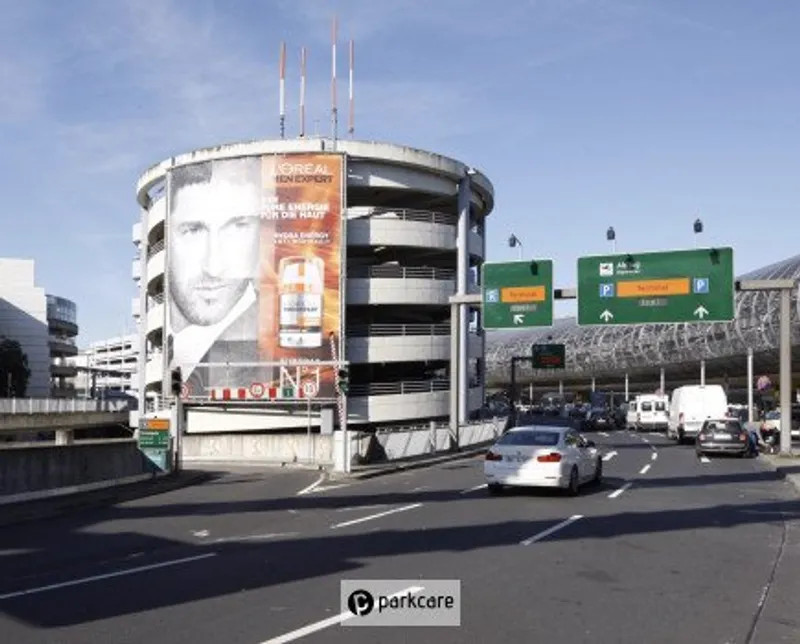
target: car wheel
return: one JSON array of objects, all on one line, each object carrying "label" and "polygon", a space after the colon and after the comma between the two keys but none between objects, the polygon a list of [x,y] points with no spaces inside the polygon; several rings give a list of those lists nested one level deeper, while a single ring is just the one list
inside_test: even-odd
[{"label": "car wheel", "polygon": [[569,483],[566,491],[568,495],[573,497],[578,495],[580,490],[580,483],[578,471],[576,467],[573,467],[571,471],[570,476]]},{"label": "car wheel", "polygon": [[597,461],[596,470],[594,479],[594,483],[599,485],[602,481],[603,471],[603,462],[602,458],[598,458]]},{"label": "car wheel", "polygon": [[503,493],[503,489],[502,485],[494,483],[490,483],[487,487],[489,495],[493,496],[497,496]]}]

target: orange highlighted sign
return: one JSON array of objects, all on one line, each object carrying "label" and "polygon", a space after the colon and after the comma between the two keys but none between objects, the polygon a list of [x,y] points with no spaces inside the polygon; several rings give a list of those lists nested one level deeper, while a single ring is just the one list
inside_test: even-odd
[{"label": "orange highlighted sign", "polygon": [[690,278],[673,278],[671,279],[662,279],[631,281],[622,281],[617,283],[616,296],[620,298],[630,298],[660,296],[688,295],[691,291]]},{"label": "orange highlighted sign", "polygon": [[500,289],[501,303],[525,303],[544,302],[546,298],[545,286],[528,286],[526,287],[508,287]]},{"label": "orange highlighted sign", "polygon": [[170,429],[170,423],[169,419],[159,419],[146,419],[146,429],[149,430],[161,431],[165,431]]}]

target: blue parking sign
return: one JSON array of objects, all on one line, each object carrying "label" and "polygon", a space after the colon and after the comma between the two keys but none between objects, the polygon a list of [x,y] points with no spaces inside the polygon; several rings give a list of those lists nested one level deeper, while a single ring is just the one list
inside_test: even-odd
[{"label": "blue parking sign", "polygon": [[709,278],[694,278],[693,290],[695,294],[709,294]]},{"label": "blue parking sign", "polygon": [[607,298],[614,297],[615,288],[613,283],[603,283],[605,284],[600,284],[599,289],[599,296],[603,298]]}]

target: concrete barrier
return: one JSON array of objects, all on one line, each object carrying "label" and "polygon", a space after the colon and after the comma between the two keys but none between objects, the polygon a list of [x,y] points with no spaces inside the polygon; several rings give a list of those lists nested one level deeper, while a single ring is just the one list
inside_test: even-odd
[{"label": "concrete barrier", "polygon": [[63,430],[67,431],[118,424],[129,424],[129,411],[81,411],[79,412],[35,413],[30,414],[22,413],[8,414],[0,413],[0,431],[7,433],[17,431],[48,431]]},{"label": "concrete barrier", "polygon": [[[287,434],[271,432],[263,434],[191,434],[182,437],[182,461],[188,463],[291,464],[331,467],[335,461],[334,444],[342,444],[330,435],[310,434]],[[368,463],[394,461],[447,451],[449,447],[449,432],[447,428],[433,427],[427,429],[390,431],[373,434],[351,434],[351,453],[353,463]],[[460,429],[460,446],[465,447],[490,442],[501,434],[506,423],[506,418],[497,418],[490,421],[466,425]]]},{"label": "concrete barrier", "polygon": [[134,477],[154,474],[155,468],[139,451],[136,441],[131,439],[117,439],[97,441],[83,441],[64,446],[51,444],[14,444],[0,449],[0,503],[9,503],[81,491],[77,486],[115,482],[119,484],[132,481]]}]

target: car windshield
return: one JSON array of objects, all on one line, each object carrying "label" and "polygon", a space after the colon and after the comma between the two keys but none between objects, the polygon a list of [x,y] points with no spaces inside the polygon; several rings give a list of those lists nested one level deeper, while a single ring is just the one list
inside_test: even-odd
[{"label": "car windshield", "polygon": [[522,430],[520,431],[513,431],[506,434],[498,441],[498,445],[542,446],[550,447],[558,445],[560,433],[558,432],[542,430]]},{"label": "car windshield", "polygon": [[666,411],[666,404],[663,402],[657,402],[656,401],[655,406],[656,411]]},{"label": "car windshield", "polygon": [[705,427],[706,430],[716,432],[737,432],[741,431],[741,424],[737,421],[707,421]]},{"label": "car windshield", "polygon": [[648,402],[642,402],[641,405],[641,410],[647,412],[652,411],[652,403]]}]

